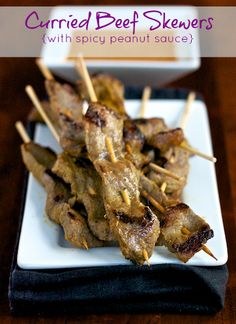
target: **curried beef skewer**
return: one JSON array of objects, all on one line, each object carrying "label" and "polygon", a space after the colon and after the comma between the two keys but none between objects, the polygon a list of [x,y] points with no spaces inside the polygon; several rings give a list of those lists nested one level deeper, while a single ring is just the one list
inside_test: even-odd
[{"label": "curried beef skewer", "polygon": [[[99,104],[91,103],[87,111],[85,117],[85,139],[89,157],[100,175],[103,181],[104,201],[108,219],[111,227],[120,245],[123,254],[127,258],[138,264],[143,264],[151,255],[154,248],[155,242],[159,234],[159,223],[157,217],[153,214],[149,208],[142,205],[139,200],[138,181],[138,175],[137,171],[131,162],[124,160],[121,150],[123,124],[123,120],[113,111]],[[127,205],[122,204],[118,193],[123,186],[122,194]],[[83,76],[87,84],[89,76],[87,72]],[[108,162],[107,149],[110,153],[108,154],[113,162]],[[97,142],[92,143],[95,137]],[[84,68],[87,69],[84,63]]]},{"label": "curried beef skewer", "polygon": [[[143,190],[142,194],[162,215],[162,222],[163,224],[163,220],[166,226],[167,232],[172,232],[169,230],[169,226],[173,226],[172,223],[172,219],[174,220],[176,219],[178,225],[178,219],[174,215],[176,211],[180,212],[180,214],[183,210],[185,214],[188,207],[189,211],[190,209],[190,214],[192,218],[193,221],[198,221],[200,225],[202,220],[204,231],[206,231],[207,229],[206,236],[202,236],[204,240],[213,237],[213,232],[210,228],[208,224],[200,217],[193,213],[193,211],[186,205],[182,203],[179,203],[164,207],[149,193],[147,191]],[[200,242],[201,243],[200,247],[198,246],[197,245],[198,250],[202,250],[210,256],[217,260],[213,253],[206,246]],[[181,233],[189,234],[190,235],[191,233],[186,227],[181,224]],[[176,238],[176,233],[172,238],[173,243],[174,243]],[[172,252],[172,247],[168,245],[167,246]],[[190,225],[192,223],[188,220],[188,224]],[[186,260],[184,257],[183,261],[186,262]],[[185,251],[187,247],[185,243]],[[161,233],[163,233],[163,230],[161,230]],[[185,217],[186,221],[188,218]],[[174,232],[175,233],[176,232],[176,228]],[[193,242],[196,243],[196,240]],[[161,241],[161,237],[159,240]],[[195,250],[196,254],[197,250]],[[190,239],[191,241],[191,236]]]},{"label": "curried beef skewer", "polygon": [[76,201],[83,204],[88,215],[87,220],[89,227],[95,236],[99,239],[103,241],[114,241],[114,238],[112,234],[107,220],[105,217],[105,211],[102,194],[100,189],[102,185],[100,177],[89,160],[81,159],[77,159],[75,162],[75,159],[65,152],[58,154],[55,164],[52,169],[52,172],[62,178],[66,183],[70,185],[72,194],[76,195]]},{"label": "curried beef skewer", "polygon": [[[116,113],[101,105],[94,103],[90,105],[85,117],[86,122],[85,127],[85,134],[86,144],[89,156],[95,167],[102,178],[104,203],[108,220],[114,234],[120,244],[121,250],[125,257],[138,264],[142,264],[146,261],[146,256],[151,256],[156,240],[159,234],[159,222],[156,216],[151,212],[149,208],[144,206],[139,199],[139,190],[138,186],[139,180],[139,172],[130,161],[123,159],[121,143],[122,143],[122,120]],[[128,202],[126,204],[122,203],[124,199]],[[128,200],[122,196],[127,197],[128,195]],[[108,147],[112,147],[111,151]],[[111,162],[111,155],[113,157]],[[121,191],[125,193],[120,194]]]},{"label": "curried beef skewer", "polygon": [[24,143],[21,147],[21,149],[23,160],[27,168],[45,189],[47,193],[46,212],[49,218],[54,222],[62,226],[64,231],[66,240],[67,240],[74,245],[80,248],[84,248],[102,246],[103,243],[95,238],[88,227],[86,221],[78,209],[74,204],[75,200],[65,183],[58,177],[54,176],[50,171],[56,159],[56,154],[49,149],[43,147],[31,141],[22,123],[17,121],[16,127]]},{"label": "curried beef skewer", "polygon": [[[196,155],[203,158],[215,163],[217,160],[215,157],[207,155],[208,154],[203,153],[196,149],[190,146],[186,143],[184,141],[183,133],[181,128],[177,128],[173,130],[162,130],[155,133],[153,132],[151,133],[152,137],[148,139],[150,145],[153,146],[153,145],[158,148],[162,150],[164,149],[165,150],[168,145],[166,146],[167,143],[172,144],[170,145],[178,146],[182,149],[187,151],[192,154]],[[188,98],[186,107],[186,111],[189,111],[190,106],[194,100],[195,98],[193,94],[191,94]],[[187,116],[185,118],[185,114],[184,112],[183,119],[183,123],[185,123],[185,119]],[[164,140],[165,145],[161,144]],[[136,121],[139,122],[139,120]]]},{"label": "curried beef skewer", "polygon": [[[126,190],[126,189],[125,188],[125,190]],[[127,191],[126,192],[127,194]],[[128,195],[128,197],[129,197],[129,196]],[[145,254],[145,253],[144,252],[144,254]]]},{"label": "curried beef skewer", "polygon": [[[93,233],[101,240],[113,240],[113,236],[111,234],[106,220],[104,217],[102,199],[98,193],[97,197],[93,197],[95,192],[94,188],[90,184],[93,178],[88,174],[90,172],[84,173],[82,169],[77,167],[73,161],[71,157],[64,152],[58,158],[53,169],[53,171],[62,178],[65,182],[69,182],[72,186],[72,193],[78,196],[80,190],[80,199],[82,203],[83,203],[88,214],[88,222]],[[52,124],[41,106],[40,102],[31,86],[27,86],[26,91],[33,103],[45,122],[49,126],[50,124],[50,129],[57,140],[59,137],[57,131]],[[82,190],[84,193],[81,197],[81,189],[79,186],[79,181],[85,182],[87,187]],[[92,195],[89,200],[87,195],[84,191],[87,189]],[[93,177],[95,180],[95,170],[90,170],[94,174]],[[92,184],[94,185],[100,180],[98,179]],[[98,209],[96,216],[96,208]]]},{"label": "curried beef skewer", "polygon": [[47,93],[49,97],[50,103],[50,108],[47,112],[50,119],[54,121],[54,125],[58,132],[60,139],[60,144],[64,150],[68,152],[72,155],[76,157],[85,155],[84,148],[85,150],[84,137],[84,126],[82,121],[83,111],[83,103],[82,101],[71,86],[67,84],[61,84],[57,82],[53,77],[49,69],[40,60],[40,64],[37,64],[45,78],[45,85]]}]

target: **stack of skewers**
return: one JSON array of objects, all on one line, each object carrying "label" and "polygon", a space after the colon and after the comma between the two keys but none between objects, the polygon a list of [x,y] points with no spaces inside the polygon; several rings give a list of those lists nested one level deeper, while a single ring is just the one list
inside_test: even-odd
[{"label": "stack of skewers", "polygon": [[26,91],[42,119],[48,126],[63,150],[61,154],[56,154],[51,150],[31,141],[21,122],[17,122],[16,126],[24,142],[21,147],[22,157],[27,168],[47,191],[46,212],[51,220],[62,226],[66,240],[77,247],[86,249],[105,246],[114,241],[118,242],[123,256],[137,264],[148,263],[155,246],[165,246],[181,260],[185,263],[199,251],[203,250],[212,257],[215,258],[211,251],[205,245],[208,239],[213,238],[213,231],[204,219],[194,213],[189,206],[181,202],[181,196],[188,177],[190,156],[196,154],[215,163],[216,159],[192,148],[184,135],[184,129],[191,104],[195,98],[195,94],[191,92],[187,100],[186,108],[180,122],[180,128],[169,129],[162,118],[144,118],[145,107],[150,95],[150,88],[145,87],[140,112],[140,118],[132,119],[126,114],[124,100],[124,88],[120,81],[108,75],[100,74],[90,77],[83,59],[80,57],[76,65],[82,79],[76,83],[76,90],[69,85],[57,82],[41,60],[36,61],[45,78],[45,86],[49,98],[49,102],[40,102],[32,86],[26,86]]}]

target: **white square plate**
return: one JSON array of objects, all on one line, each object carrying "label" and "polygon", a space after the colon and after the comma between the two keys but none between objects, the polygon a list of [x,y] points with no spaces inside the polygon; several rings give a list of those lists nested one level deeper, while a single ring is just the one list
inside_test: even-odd
[{"label": "white square plate", "polygon": [[[108,247],[94,248],[86,250],[76,248],[68,244],[64,239],[62,229],[57,225],[51,222],[45,214],[44,210],[46,195],[43,189],[30,174],[28,184],[23,219],[18,252],[17,262],[20,267],[24,269],[42,269],[122,265],[129,265],[130,261],[126,260],[122,255],[118,247]],[[198,157],[192,157],[190,160],[191,167],[187,186],[185,187],[183,195],[183,201],[191,207],[197,214],[202,216],[210,225],[214,231],[214,238],[208,241],[207,245],[219,259],[216,261],[201,251],[194,256],[186,265],[207,266],[217,266],[225,264],[228,259],[226,242],[219,200],[214,164]],[[185,133],[192,146],[208,154],[213,155],[208,118],[206,107],[202,101],[195,101],[191,107],[191,111]],[[147,108],[146,117],[163,117],[170,127],[176,127],[180,116],[185,104],[185,100],[150,100]],[[150,264],[161,264],[168,263],[183,264],[177,258],[164,247],[156,247],[150,260]],[[55,142],[46,126],[41,125],[37,125],[34,140],[38,143],[50,147],[56,151],[61,151]],[[140,104],[140,100],[126,100],[126,107],[128,114],[133,117],[138,115]]]}]

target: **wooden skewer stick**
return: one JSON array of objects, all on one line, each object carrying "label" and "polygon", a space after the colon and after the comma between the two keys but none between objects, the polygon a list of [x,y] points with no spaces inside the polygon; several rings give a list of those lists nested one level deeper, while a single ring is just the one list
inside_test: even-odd
[{"label": "wooden skewer stick", "polygon": [[125,144],[125,148],[127,152],[127,153],[132,154],[132,149],[129,143],[127,143]]},{"label": "wooden skewer stick", "polygon": [[17,121],[15,124],[15,126],[18,132],[24,143],[29,143],[31,140],[22,122],[21,121]]},{"label": "wooden skewer stick", "polygon": [[121,192],[123,199],[128,207],[129,206],[131,205],[130,198],[128,194],[127,189],[123,189],[125,190],[121,190]]},{"label": "wooden skewer stick", "polygon": [[145,115],[145,113],[148,101],[149,101],[151,94],[151,88],[148,86],[146,86],[143,91],[142,97],[140,110],[140,114],[139,114],[142,119]]},{"label": "wooden skewer stick", "polygon": [[110,156],[111,161],[112,163],[116,163],[117,161],[114,151],[111,139],[111,138],[107,136],[106,135],[105,140],[106,147]]},{"label": "wooden skewer stick", "polygon": [[[196,97],[196,93],[194,92],[190,92],[190,93],[188,96],[184,111],[180,121],[180,126],[183,130],[185,128],[187,120],[188,117],[190,112],[190,108]],[[181,148],[191,153],[199,156],[215,163],[217,160],[215,157],[211,156],[210,156],[195,149],[187,145],[186,143],[182,142],[180,145]]]},{"label": "wooden skewer stick", "polygon": [[157,172],[162,173],[179,181],[183,180],[182,179],[182,177],[178,176],[172,172],[164,168],[163,168],[156,164],[152,163],[149,164],[149,165],[151,169]]},{"label": "wooden skewer stick", "polygon": [[[105,138],[105,142],[110,158],[112,163],[116,163],[117,161],[114,151],[113,146],[111,140],[111,138],[107,136]],[[130,206],[131,202],[130,204],[130,199],[126,189],[122,190],[121,189],[121,194],[125,203],[129,206]]]},{"label": "wooden skewer stick", "polygon": [[36,63],[39,68],[39,69],[46,80],[50,80],[48,81],[54,80],[54,77],[48,68],[43,62],[42,59],[36,59]]},{"label": "wooden skewer stick", "polygon": [[146,192],[148,191],[142,190],[141,193],[143,197],[150,201],[150,203],[162,213],[166,212],[165,211],[165,208],[150,195]]},{"label": "wooden skewer stick", "polygon": [[48,117],[43,108],[32,86],[28,85],[27,85],[25,89],[26,92],[37,110],[40,114],[43,119],[51,131],[54,137],[59,144],[60,140],[60,139],[58,134],[54,126],[51,121]]},{"label": "wooden skewer stick", "polygon": [[95,196],[96,195],[96,191],[89,185],[88,186],[88,191],[91,196]]},{"label": "wooden skewer stick", "polygon": [[179,125],[180,128],[184,129],[186,125],[188,117],[189,117],[190,109],[190,108],[196,97],[196,93],[194,92],[190,92],[187,99],[185,106],[184,111],[181,117]]},{"label": "wooden skewer stick", "polygon": [[89,95],[91,102],[97,102],[97,98],[92,82],[87,69],[86,65],[82,56],[79,56],[79,57],[76,63],[76,68],[80,75],[83,79],[86,85]]},{"label": "wooden skewer stick", "polygon": [[150,264],[148,254],[145,248],[143,251],[143,256],[145,260],[146,261],[148,266],[150,266]]},{"label": "wooden skewer stick", "polygon": [[[218,260],[213,254],[207,246],[203,245],[202,246],[202,250],[210,256],[214,258],[216,261]],[[182,231],[183,234],[189,235],[192,233],[185,227],[183,227],[181,231]]]},{"label": "wooden skewer stick", "polygon": [[84,239],[83,237],[82,242],[86,250],[88,250],[89,249],[88,244],[85,238]]},{"label": "wooden skewer stick", "polygon": [[163,193],[165,192],[167,185],[167,183],[165,182],[163,182],[160,188]]},{"label": "wooden skewer stick", "polygon": [[187,145],[186,143],[182,142],[179,147],[189,152],[190,153],[197,155],[214,163],[216,163],[217,159],[215,157],[211,156],[210,156],[195,149]]}]

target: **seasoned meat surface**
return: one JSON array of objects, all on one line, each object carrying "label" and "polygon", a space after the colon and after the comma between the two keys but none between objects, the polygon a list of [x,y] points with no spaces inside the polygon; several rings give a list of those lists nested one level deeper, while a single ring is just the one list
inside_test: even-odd
[{"label": "seasoned meat surface", "polygon": [[59,114],[63,113],[74,118],[75,119],[81,119],[82,117],[82,102],[72,87],[68,84],[60,84],[60,83],[53,80],[46,80],[45,83],[46,91],[47,91],[52,109]]},{"label": "seasoned meat surface", "polygon": [[148,143],[151,139],[153,135],[163,131],[167,131],[168,129],[167,125],[165,124],[164,119],[160,118],[141,118],[139,119],[135,119],[133,120],[136,125],[140,130],[143,135],[144,135],[145,139],[147,142]]},{"label": "seasoned meat surface", "polygon": [[50,169],[51,169],[54,164],[56,160],[56,155],[51,149],[42,147],[38,144],[31,142],[20,145],[22,146],[21,147],[21,152],[23,161],[27,168],[39,182],[43,185],[44,185],[43,181],[43,177],[45,170]]},{"label": "seasoned meat surface", "polygon": [[[92,83],[94,87],[97,98],[100,103],[108,107],[121,115],[121,116],[126,117],[126,113],[124,105],[124,87],[122,83],[117,79],[107,74],[98,74],[91,77]],[[78,92],[81,98],[90,101],[90,99],[84,82],[81,80],[77,82],[78,88]]]},{"label": "seasoned meat surface", "polygon": [[171,153],[168,160],[164,157],[164,153],[162,158],[156,163],[175,174],[181,178],[180,180],[172,179],[174,178],[164,175],[166,174],[156,172],[151,170],[147,173],[147,177],[155,182],[160,187],[164,181],[167,185],[165,192],[169,198],[174,199],[179,199],[186,184],[189,172],[189,153],[186,151],[178,147],[173,147],[175,148],[170,149]]},{"label": "seasoned meat surface", "polygon": [[123,134],[123,138],[125,146],[126,156],[125,154],[126,159],[130,160],[138,169],[141,169],[143,165],[149,162],[150,161],[149,157],[141,152],[143,148],[145,140],[144,136],[141,132],[140,130],[132,119],[127,119],[124,121]]},{"label": "seasoned meat surface", "polygon": [[[138,186],[139,180],[139,174],[137,170],[130,161],[124,160],[114,163],[104,160],[99,160],[95,161],[95,167],[102,176],[103,186],[104,201],[106,209],[106,213],[112,230],[120,245],[123,254],[127,258],[141,265],[145,261],[143,252],[145,249],[150,257],[151,255],[157,238],[159,234],[159,222],[156,216],[149,207],[145,206],[140,202]],[[130,205],[125,204],[121,194],[121,190],[126,190],[129,196],[130,201]]]},{"label": "seasoned meat surface", "polygon": [[[167,246],[170,251],[176,254],[176,255],[181,261],[186,262],[197,252],[201,250],[203,244],[205,244],[209,239],[213,237],[213,231],[207,223],[199,216],[194,213],[186,204],[181,203],[177,205],[167,208],[163,218],[161,229],[161,234],[159,239],[159,243]],[[183,234],[183,228],[186,228],[191,234],[189,235]]]},{"label": "seasoned meat surface", "polygon": [[52,171],[64,180],[64,181],[70,185],[72,194],[76,197],[77,201],[83,203],[88,215],[88,223],[89,227],[96,237],[101,240],[108,241],[115,240],[112,234],[107,220],[105,217],[105,211],[102,194],[101,190],[102,182],[101,178],[94,168],[92,164],[89,160],[75,159],[68,155],[68,154],[64,152],[58,155],[57,159]]},{"label": "seasoned meat surface", "polygon": [[166,152],[170,147],[179,145],[183,142],[184,138],[183,130],[181,128],[178,128],[169,130],[165,131],[162,131],[155,134],[155,132],[148,141],[148,143],[149,145],[158,149],[163,152]]},{"label": "seasoned meat surface", "polygon": [[53,221],[62,226],[65,234],[65,239],[75,246],[81,248],[99,247],[103,245],[101,241],[100,241],[93,235],[88,226],[86,220],[73,206],[75,201],[73,196],[72,196],[68,186],[65,185],[61,180],[50,173],[51,174],[45,174],[44,179],[46,189],[47,193],[46,208],[46,212],[49,218]]},{"label": "seasoned meat surface", "polygon": [[[140,178],[140,186],[141,190],[144,190],[155,199],[158,203],[164,207],[175,205],[180,202],[179,201],[179,200],[174,199],[170,199],[165,193],[161,191],[160,187],[153,181],[146,177],[147,176],[142,175]],[[151,207],[154,211],[155,212],[157,211]]]},{"label": "seasoned meat surface", "polygon": [[111,139],[115,155],[118,159],[122,157],[122,149],[123,127],[123,119],[115,112],[102,105],[95,103],[91,103],[86,113],[85,118],[85,136],[86,145],[90,160],[94,161],[97,159],[109,159],[109,154],[107,150],[106,143],[106,137],[109,137]]},{"label": "seasoned meat surface", "polygon": [[82,118],[82,102],[72,87],[67,84],[63,85],[53,80],[51,81],[46,80],[45,83],[46,89],[49,97],[51,109],[55,115],[54,119],[58,118],[57,119],[57,123],[59,128],[60,139],[60,143],[63,149],[76,156],[80,154],[84,149],[84,126]]},{"label": "seasoned meat surface", "polygon": [[[123,120],[117,114],[100,104],[92,103],[89,107],[85,117],[85,139],[89,157],[100,175],[102,179],[102,185],[105,209],[109,223],[114,235],[118,241],[122,252],[125,257],[138,264],[142,264],[146,261],[145,253],[150,257],[153,251],[159,232],[159,222],[155,214],[147,207],[140,202],[139,195],[139,173],[133,164],[124,158],[122,150],[123,128]],[[112,161],[109,151],[106,144],[106,138],[110,139],[117,162]],[[125,203],[122,192],[126,191],[129,201]]]},{"label": "seasoned meat surface", "polygon": [[27,168],[40,183],[44,186],[47,193],[46,211],[48,216],[50,219],[63,227],[65,233],[65,237],[69,242],[78,247],[92,247],[101,246],[104,244],[94,236],[88,227],[86,220],[75,206],[76,199],[72,194],[68,185],[61,179],[52,173],[50,170],[53,166],[56,160],[56,154],[50,150],[32,142],[21,145],[21,149],[23,160]]}]

